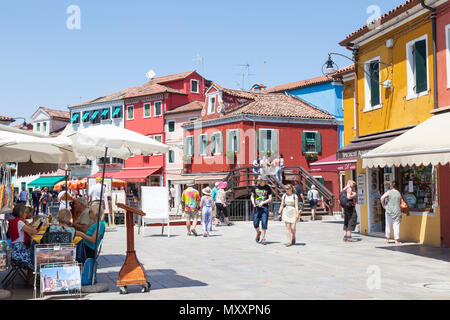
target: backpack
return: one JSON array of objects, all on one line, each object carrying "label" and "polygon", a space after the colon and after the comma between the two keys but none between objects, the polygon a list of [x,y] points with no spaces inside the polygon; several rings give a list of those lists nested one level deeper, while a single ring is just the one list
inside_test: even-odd
[{"label": "backpack", "polygon": [[81,276],[81,282],[82,286],[91,285],[92,285],[92,279],[95,275],[94,282],[95,285],[97,282],[96,271],[97,273],[97,267],[98,263],[96,261],[94,269],[94,259],[92,258],[87,258],[85,262],[83,268]]},{"label": "backpack", "polygon": [[339,198],[340,206],[345,209],[347,209],[353,206],[353,201],[352,201],[347,198],[347,190],[345,189],[339,194]]},{"label": "backpack", "polygon": [[72,234],[69,232],[65,231],[65,227],[62,227],[64,231],[62,232],[49,232],[50,228],[51,227],[48,227],[42,238],[40,243],[43,244],[57,244],[72,243],[73,239],[72,238]]}]

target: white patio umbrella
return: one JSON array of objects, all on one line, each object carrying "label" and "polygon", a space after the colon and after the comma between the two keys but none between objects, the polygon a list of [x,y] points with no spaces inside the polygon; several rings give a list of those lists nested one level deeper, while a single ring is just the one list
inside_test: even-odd
[{"label": "white patio umbrella", "polygon": [[[125,159],[135,155],[142,155],[146,156],[155,153],[167,153],[169,149],[168,146],[148,137],[130,130],[111,125],[100,125],[89,127],[73,133],[73,127],[68,127],[62,135],[71,139],[73,143],[73,150],[78,157],[84,157],[90,160],[94,160],[103,157],[105,158],[110,157]],[[94,259],[94,269],[96,264],[99,223],[97,223],[95,247],[96,249]],[[101,190],[100,199],[103,199],[103,191],[105,172],[105,166],[103,166]],[[99,206],[98,217],[100,223],[100,218],[101,206]],[[93,279],[93,285],[95,276]]]}]

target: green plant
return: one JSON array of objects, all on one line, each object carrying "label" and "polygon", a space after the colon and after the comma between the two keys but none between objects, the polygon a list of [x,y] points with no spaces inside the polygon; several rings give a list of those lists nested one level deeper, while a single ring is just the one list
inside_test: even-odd
[{"label": "green plant", "polygon": [[318,160],[318,154],[316,153],[307,153],[305,156],[307,160]]},{"label": "green plant", "polygon": [[227,151],[226,153],[226,157],[230,158],[234,158],[236,154],[235,151]]}]

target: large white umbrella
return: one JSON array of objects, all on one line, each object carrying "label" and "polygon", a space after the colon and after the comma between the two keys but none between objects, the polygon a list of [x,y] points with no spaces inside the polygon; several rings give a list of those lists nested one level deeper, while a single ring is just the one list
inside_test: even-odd
[{"label": "large white umbrella", "polygon": [[72,149],[72,140],[62,137],[58,139],[46,137],[15,128],[9,127],[4,125],[0,125],[0,163],[11,162],[18,162],[49,163],[59,164],[74,163],[78,162],[78,159]]},{"label": "large white umbrella", "polygon": [[[167,153],[169,149],[168,146],[148,137],[130,130],[111,125],[99,125],[80,130],[74,133],[72,125],[67,127],[61,138],[66,136],[72,140],[73,144],[73,150],[78,157],[84,157],[90,160],[103,157],[105,158],[110,157],[125,159],[135,155],[142,155],[146,156],[155,153]],[[94,256],[94,271],[96,262],[99,225],[100,220],[101,206],[99,206],[98,216],[98,221],[96,231],[96,239],[95,244],[96,252]],[[103,166],[102,180],[100,198],[103,199],[103,192],[105,172],[105,166]],[[95,277],[93,277],[92,284],[94,284]]]}]

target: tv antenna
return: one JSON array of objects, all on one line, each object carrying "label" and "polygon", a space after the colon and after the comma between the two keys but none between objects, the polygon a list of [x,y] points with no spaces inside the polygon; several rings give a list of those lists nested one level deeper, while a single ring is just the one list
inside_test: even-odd
[{"label": "tv antenna", "polygon": [[250,85],[250,79],[249,81],[250,76],[252,76],[255,74],[250,74],[250,64],[248,63],[244,64],[240,64],[237,66],[243,67],[245,68],[242,74],[242,90],[245,90],[245,76],[247,76],[247,87],[251,86]]},{"label": "tv antenna", "polygon": [[146,74],[146,77],[150,80],[152,80],[155,76],[156,74],[154,70],[153,69],[149,70]]},{"label": "tv antenna", "polygon": [[205,78],[204,69],[204,58],[198,53],[197,52],[197,56],[193,61],[197,62],[199,68],[201,68],[201,75],[203,80],[202,81],[204,93],[205,93],[206,90],[204,82],[204,76]]}]

